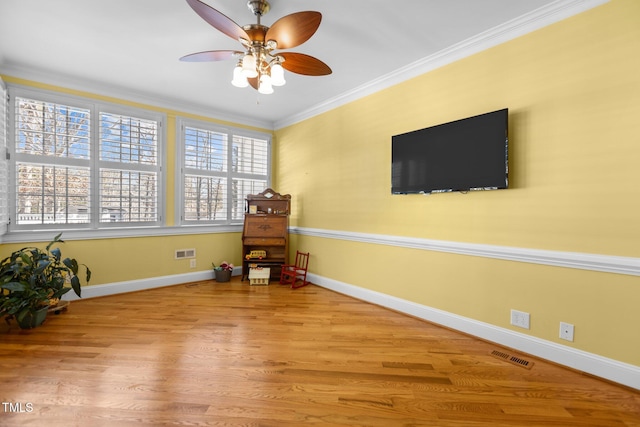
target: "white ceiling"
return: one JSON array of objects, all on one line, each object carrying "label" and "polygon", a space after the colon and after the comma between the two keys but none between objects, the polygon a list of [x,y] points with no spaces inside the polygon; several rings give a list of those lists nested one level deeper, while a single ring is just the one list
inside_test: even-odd
[{"label": "white ceiling", "polygon": [[[223,49],[242,50],[239,43],[220,33],[202,19],[182,0],[0,0],[0,73],[92,92],[265,127],[276,128],[301,115],[347,100],[420,73],[453,59],[491,46],[592,7],[603,0],[271,0],[271,11],[262,18],[262,24],[270,26],[280,17],[299,11],[314,10],[322,12],[323,20],[316,34],[304,44],[288,50],[312,55],[328,64],[334,72],[328,76],[312,77],[286,73],[287,84],[270,95],[260,95],[251,87],[240,89],[230,84],[234,62],[187,63],[178,60],[181,56],[198,51]],[[209,5],[241,25],[256,23],[244,0],[204,0]]]}]

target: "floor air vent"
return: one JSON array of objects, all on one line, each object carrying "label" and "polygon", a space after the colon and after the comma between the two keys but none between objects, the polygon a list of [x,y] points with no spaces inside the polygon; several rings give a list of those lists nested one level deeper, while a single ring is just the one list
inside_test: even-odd
[{"label": "floor air vent", "polygon": [[521,357],[511,355],[507,353],[497,350],[493,350],[490,354],[493,356],[506,361],[515,365],[523,367],[527,369],[531,369],[534,364],[533,362]]}]

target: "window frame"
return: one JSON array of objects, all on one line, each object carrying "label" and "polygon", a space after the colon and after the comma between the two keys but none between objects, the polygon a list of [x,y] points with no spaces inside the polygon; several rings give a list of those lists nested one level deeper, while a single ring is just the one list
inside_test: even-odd
[{"label": "window frame", "polygon": [[[164,226],[166,219],[166,114],[146,109],[126,106],[78,96],[18,85],[8,84],[9,101],[8,106],[7,141],[9,156],[9,211],[10,221],[7,235],[19,235],[27,232],[37,238],[44,235],[49,237],[54,230],[65,231],[65,238],[69,232],[77,238],[92,237],[111,229],[118,229],[117,236],[140,235],[140,231]],[[83,163],[88,165],[90,172],[90,217],[88,223],[76,224],[17,224],[17,165],[22,162],[37,162],[37,156],[26,154],[16,153],[16,114],[15,107],[17,98],[25,98],[43,102],[55,103],[77,108],[89,109],[90,119],[90,157],[88,161],[78,161],[64,158],[58,165],[76,167]],[[100,159],[100,117],[102,113],[119,115],[157,122],[157,164],[154,171],[157,177],[157,217],[155,221],[143,222],[100,222],[100,169],[111,167]],[[2,240],[13,241],[14,239],[5,235]],[[48,160],[47,164],[57,164]],[[153,234],[147,232],[142,235]]]},{"label": "window frame", "polygon": [[[211,122],[183,117],[176,117],[176,157],[175,174],[176,202],[174,214],[176,225],[194,227],[229,225],[230,226],[243,224],[243,217],[233,218],[232,214],[233,206],[233,196],[229,190],[229,183],[234,179],[259,179],[263,177],[266,181],[265,188],[269,188],[271,184],[272,158],[272,134],[230,126],[225,126]],[[184,193],[185,179],[185,146],[186,142],[185,131],[187,127],[218,133],[225,134],[229,145],[227,149],[226,172],[211,173],[211,176],[223,176],[227,179],[226,204],[226,220],[209,220],[197,221],[184,219],[185,197]],[[232,160],[233,152],[231,148],[234,136],[265,140],[266,142],[267,162],[266,175],[236,172],[232,170]],[[244,211],[244,201],[240,201],[243,206]]]},{"label": "window frame", "polygon": [[9,200],[10,188],[10,181],[9,176],[10,164],[8,147],[9,143],[8,138],[8,124],[9,120],[8,113],[9,107],[7,86],[4,81],[0,77],[0,167],[0,236],[6,233],[8,229],[10,214],[10,204]]},{"label": "window frame", "polygon": [[106,105],[97,111],[98,116],[96,126],[98,133],[101,120],[99,116],[103,113],[113,115],[119,115],[154,121],[157,121],[157,163],[154,168],[148,165],[131,163],[116,162],[100,159],[99,152],[100,135],[96,133],[96,159],[97,167],[95,184],[98,188],[95,194],[98,199],[97,204],[99,205],[101,196],[100,189],[101,169],[115,170],[120,164],[120,170],[131,172],[150,172],[154,171],[157,175],[157,193],[156,206],[157,218],[155,222],[102,222],[96,217],[98,221],[98,228],[143,227],[157,227],[165,225],[166,215],[166,141],[165,133],[166,125],[166,116],[146,110],[141,110],[118,106]]}]

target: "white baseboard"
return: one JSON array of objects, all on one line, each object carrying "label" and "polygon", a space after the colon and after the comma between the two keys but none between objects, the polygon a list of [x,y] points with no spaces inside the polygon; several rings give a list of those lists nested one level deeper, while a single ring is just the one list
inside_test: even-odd
[{"label": "white baseboard", "polygon": [[640,390],[640,367],[628,364],[562,345],[454,314],[381,293],[341,282],[310,273],[308,277],[311,282],[319,286],[365,301],[422,319],[528,354],[583,372],[636,389]]},{"label": "white baseboard", "polygon": [[[213,280],[213,270],[202,271],[168,276],[164,276],[138,280],[126,281],[100,285],[86,286],[82,287],[82,299],[113,295],[150,289],[204,280]],[[72,291],[65,294],[63,299],[71,301],[80,299]],[[231,275],[235,276],[241,274],[241,268],[236,268]]]}]

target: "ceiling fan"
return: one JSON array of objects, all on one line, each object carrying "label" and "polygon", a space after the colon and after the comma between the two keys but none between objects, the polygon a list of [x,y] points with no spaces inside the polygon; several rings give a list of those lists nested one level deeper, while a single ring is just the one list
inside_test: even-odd
[{"label": "ceiling fan", "polygon": [[239,58],[234,70],[232,84],[239,87],[251,86],[260,92],[266,94],[273,93],[273,86],[281,86],[285,84],[284,69],[297,74],[312,76],[319,76],[332,74],[331,68],[319,59],[305,54],[292,52],[273,52],[277,49],[289,49],[300,45],[310,39],[319,27],[322,17],[321,13],[313,11],[298,12],[280,18],[270,28],[261,24],[261,17],[269,11],[270,5],[267,0],[248,0],[247,6],[257,18],[257,23],[241,27],[219,11],[198,0],[186,0],[190,7],[208,23],[221,32],[244,45],[245,51],[227,50],[217,50],[198,52],[181,57],[180,61],[195,62],[218,61]]}]

